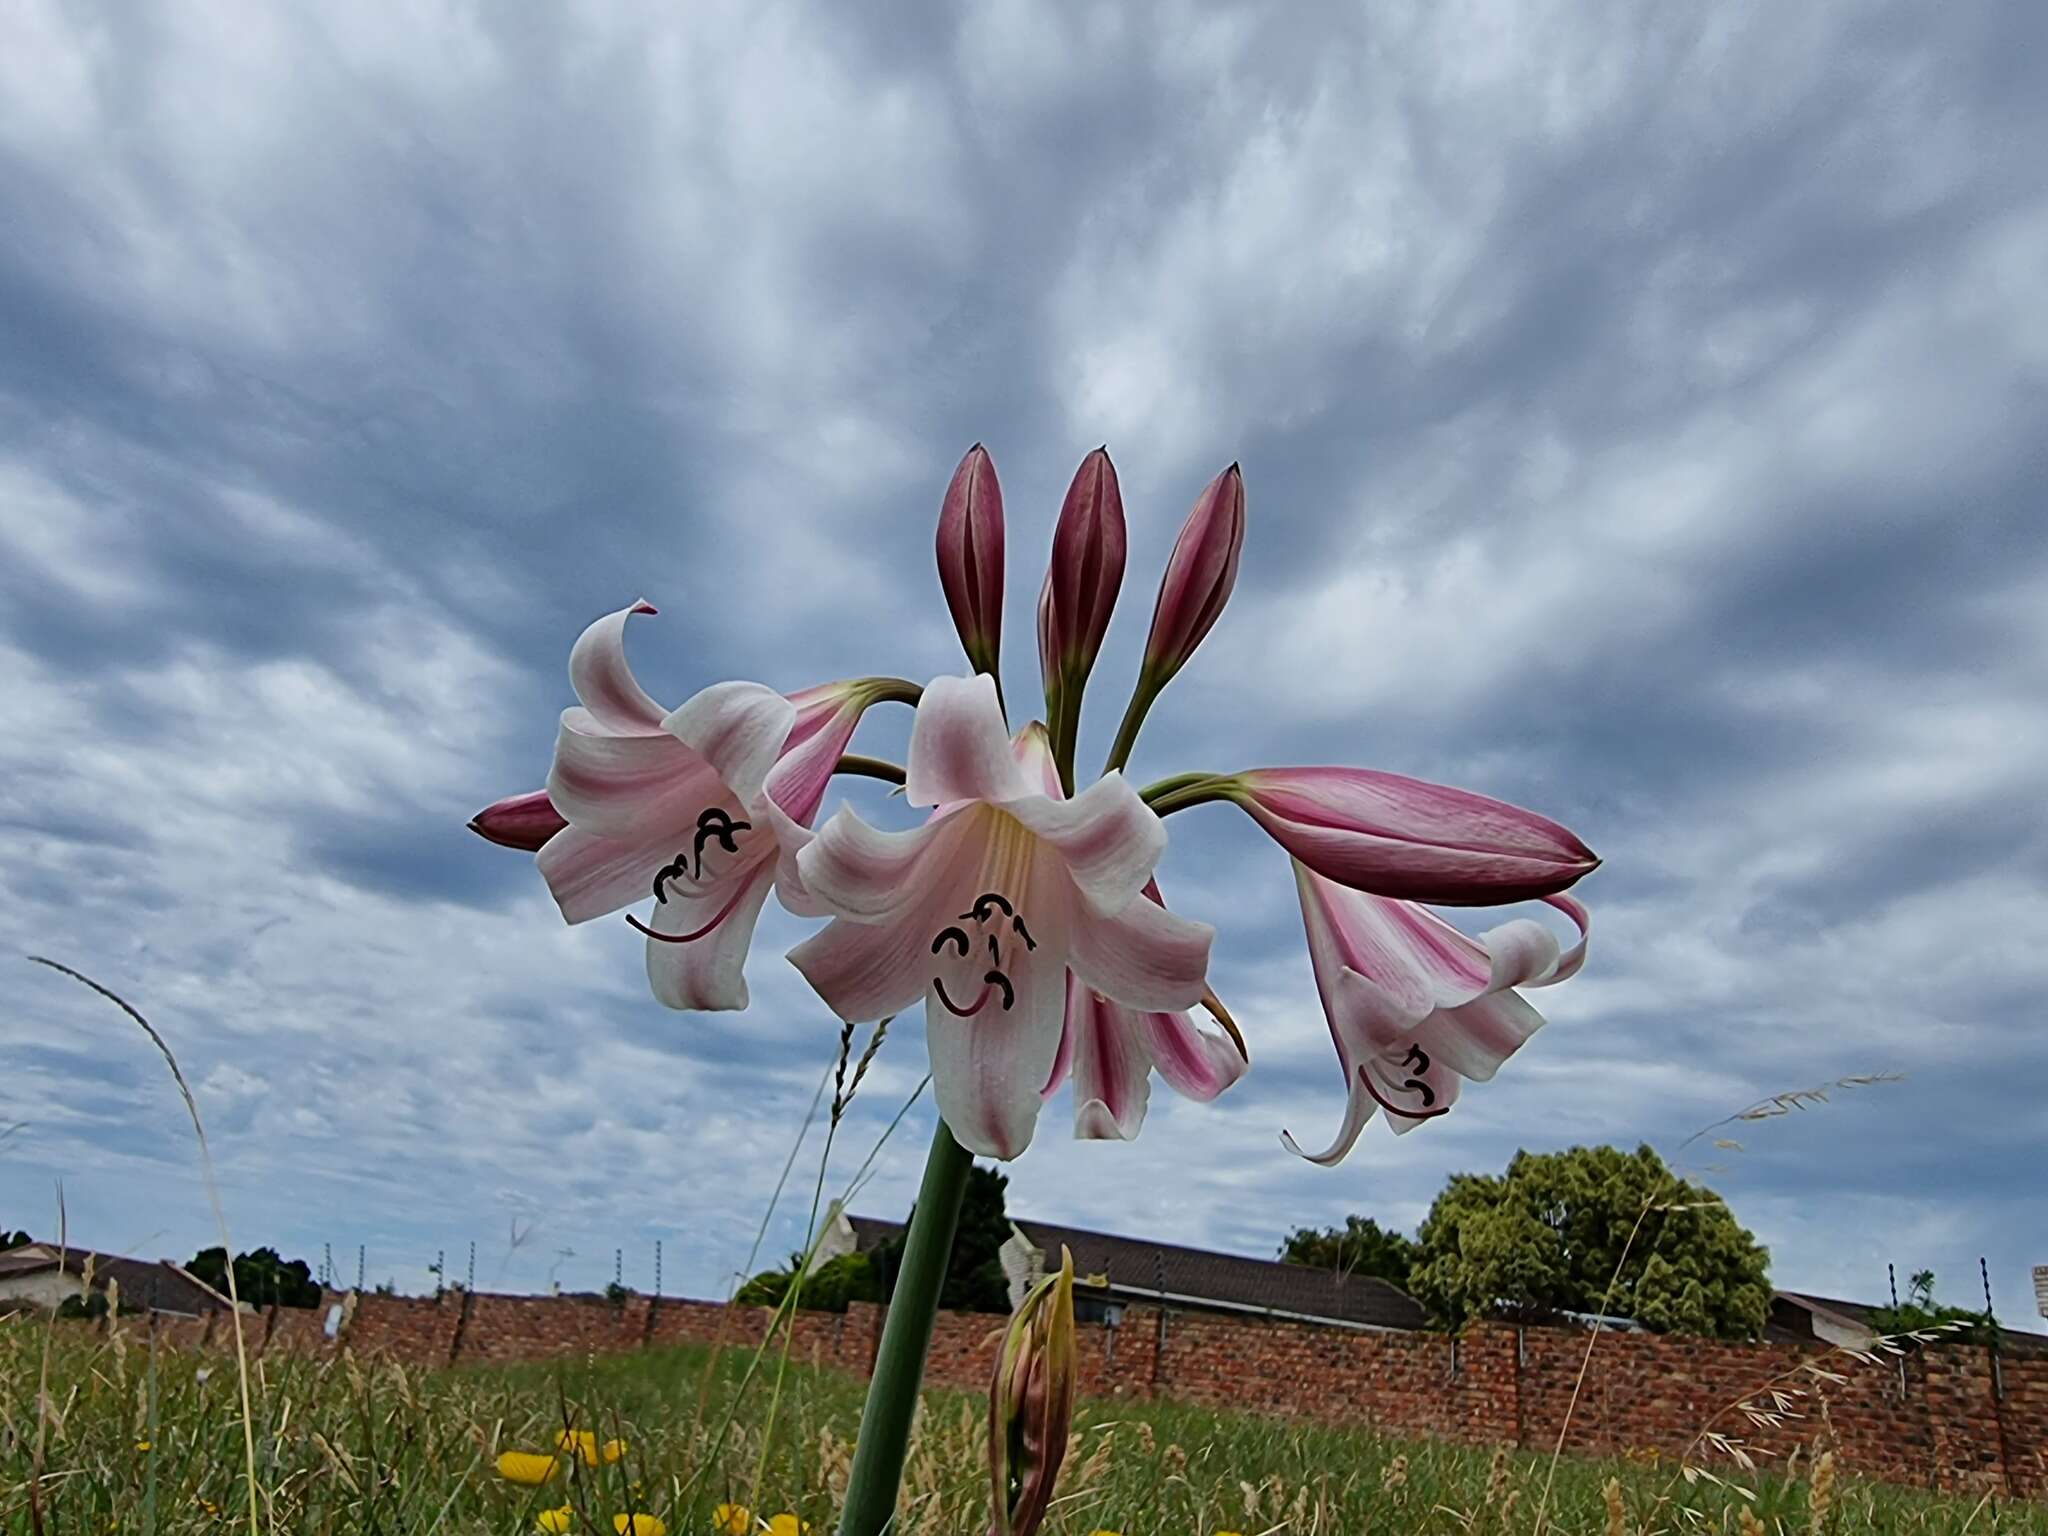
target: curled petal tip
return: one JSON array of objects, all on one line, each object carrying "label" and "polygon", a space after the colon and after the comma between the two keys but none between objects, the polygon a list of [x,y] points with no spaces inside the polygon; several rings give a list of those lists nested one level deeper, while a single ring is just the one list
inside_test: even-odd
[{"label": "curled petal tip", "polygon": [[629,607],[628,612],[641,615],[657,615],[659,611],[657,607],[647,600],[643,599],[638,599]]}]

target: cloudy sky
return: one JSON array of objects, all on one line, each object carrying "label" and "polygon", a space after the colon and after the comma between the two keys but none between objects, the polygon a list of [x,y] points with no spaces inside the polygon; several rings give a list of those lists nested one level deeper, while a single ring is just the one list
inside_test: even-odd
[{"label": "cloudy sky", "polygon": [[[59,1181],[78,1240],[181,1257],[212,1238],[190,1130],[159,1061],[116,1011],[23,955],[80,966],[141,1005],[178,1051],[209,1124],[233,1233],[418,1288],[437,1249],[492,1287],[629,1283],[711,1295],[742,1260],[837,1035],[782,954],[806,925],[770,909],[744,1016],[670,1014],[646,996],[638,940],[617,918],[565,929],[528,861],[464,831],[478,805],[543,780],[578,630],[638,596],[634,664],[667,702],[734,675],[792,688],[837,675],[960,670],[930,553],[939,494],[970,442],[991,446],[1010,506],[1009,696],[1036,689],[1030,613],[1060,492],[1084,452],[1107,441],[1130,511],[1131,571],[1083,732],[1090,761],[1108,745],[1174,530],[1205,480],[1241,460],[1251,519],[1239,588],[1217,631],[1153,714],[1134,772],[1354,761],[1475,787],[1556,815],[1600,851],[1591,964],[1540,999],[1551,1027],[1452,1116],[1398,1142],[1379,1124],[1334,1172],[1293,1160],[1277,1133],[1326,1138],[1343,1100],[1283,859],[1227,807],[1176,816],[1163,877],[1178,906],[1220,927],[1212,978],[1252,1037],[1253,1075],[1211,1108],[1159,1089],[1136,1144],[1072,1142],[1064,1096],[1011,1176],[1013,1212],[1255,1253],[1351,1210],[1412,1229],[1447,1174],[1579,1142],[1660,1145],[1776,1092],[1879,1071],[1906,1076],[1743,1131],[1705,1173],[1770,1247],[1779,1283],[1877,1298],[1890,1260],[1969,1301],[1980,1253],[2014,1318],[2047,1251],[2048,847],[2041,816],[2048,688],[2048,191],[2039,7],[1514,4],[1146,7],[745,6],[93,6],[16,0],[0,68],[0,955],[0,1222],[53,1229]],[[841,1186],[924,1071],[920,1028],[904,1022],[843,1127],[829,1189]],[[931,1120],[920,1102],[856,1205],[893,1216],[909,1202]],[[767,1248],[795,1243],[817,1163],[814,1130]],[[878,711],[860,747],[901,751],[901,709]]]}]

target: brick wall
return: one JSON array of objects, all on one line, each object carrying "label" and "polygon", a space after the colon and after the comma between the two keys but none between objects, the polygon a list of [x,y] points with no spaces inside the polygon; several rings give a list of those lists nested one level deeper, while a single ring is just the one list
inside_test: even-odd
[{"label": "brick wall", "polygon": [[[1600,1335],[1566,1426],[1589,1335],[1567,1331],[1480,1326],[1461,1334],[1369,1333],[1131,1306],[1117,1325],[1079,1328],[1081,1392],[1095,1398],[1159,1396],[1209,1406],[1355,1424],[1470,1443],[1548,1450],[1560,1437],[1573,1452],[1695,1454],[1694,1439],[1705,1426],[1778,1456],[1819,1440],[1833,1446],[1845,1465],[1867,1476],[1933,1488],[2048,1498],[2048,1355],[1995,1360],[1984,1346],[1952,1344],[1875,1366],[1783,1345],[1741,1345],[1634,1334]],[[244,1320],[251,1350],[320,1353],[339,1348],[427,1365],[578,1357],[683,1342],[755,1345],[766,1335],[769,1310],[674,1299],[515,1296],[450,1291],[438,1299],[361,1295],[340,1341],[325,1337],[327,1310],[273,1312]],[[856,1303],[845,1314],[799,1313],[792,1352],[799,1361],[865,1375],[871,1365],[884,1309]],[[946,1313],[937,1318],[926,1379],[935,1384],[980,1391],[988,1381],[1000,1317]],[[157,1320],[158,1339],[178,1347],[228,1347],[232,1325],[222,1317]],[[1768,1410],[1771,1387],[1797,1390],[1775,1428],[1728,1409],[1745,1398]],[[1801,1367],[1816,1362],[1843,1379],[1828,1381]]]}]

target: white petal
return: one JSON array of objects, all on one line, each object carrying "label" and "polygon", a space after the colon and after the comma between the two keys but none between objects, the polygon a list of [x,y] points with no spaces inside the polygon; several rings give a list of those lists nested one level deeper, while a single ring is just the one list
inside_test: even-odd
[{"label": "white petal", "polygon": [[731,681],[704,688],[663,720],[663,727],[708,763],[740,803],[751,805],[761,793],[763,783],[787,739],[797,711],[782,695],[758,683]]},{"label": "white petal", "polygon": [[1168,837],[1162,823],[1118,772],[1111,771],[1071,800],[1056,802],[1034,794],[1005,803],[1003,808],[1060,853],[1081,896],[1097,913],[1116,914],[1140,894],[1155,869]]},{"label": "white petal", "polygon": [[575,924],[610,913],[651,896],[653,876],[675,856],[665,841],[608,839],[571,826],[556,834],[536,855],[536,863],[566,921]]},{"label": "white petal", "polygon": [[716,773],[682,742],[665,733],[626,736],[603,733],[585,709],[564,711],[547,787],[551,802],[572,825],[601,836],[633,840],[655,837],[692,824],[702,810],[729,798]]},{"label": "white petal", "polygon": [[658,934],[694,933],[724,913],[709,932],[685,944],[647,939],[647,970],[654,997],[669,1008],[711,1011],[741,1010],[748,1006],[749,996],[743,970],[762,904],[772,886],[773,864],[765,859],[750,866],[736,866],[725,880],[715,882],[703,894],[687,898],[673,897],[657,906],[653,926]]},{"label": "white petal", "polygon": [[569,666],[572,687],[601,730],[609,734],[632,735],[651,734],[660,729],[665,711],[640,688],[625,660],[623,640],[627,619],[636,614],[655,614],[653,606],[641,600],[626,608],[607,615],[588,626],[573,646]]},{"label": "white petal", "polygon": [[1210,925],[1177,917],[1150,899],[1140,895],[1113,918],[1077,913],[1072,924],[1069,964],[1090,987],[1118,1003],[1139,1009],[1174,1010],[1193,1006],[1203,994],[1214,929]]},{"label": "white petal", "polygon": [[1004,802],[1027,792],[1013,754],[992,678],[979,674],[969,678],[939,677],[925,687],[915,715],[908,754],[906,793],[909,804],[924,807],[970,800]]},{"label": "white petal", "polygon": [[1287,1130],[1280,1132],[1283,1145],[1292,1153],[1320,1166],[1332,1167],[1342,1162],[1352,1149],[1365,1126],[1376,1112],[1377,1106],[1365,1088],[1354,1077],[1348,1090],[1345,1116],[1333,1142],[1320,1153],[1306,1153]]},{"label": "white petal", "polygon": [[972,807],[905,831],[882,831],[867,824],[849,807],[843,805],[797,856],[802,884],[816,901],[835,914],[872,921],[918,903],[942,878],[952,860],[972,854],[970,831],[986,824]]},{"label": "white petal", "polygon": [[931,944],[940,907],[933,903],[908,905],[897,914],[880,922],[861,922],[841,916],[790,951],[788,957],[837,1016],[848,1022],[867,1023],[904,1010],[929,988],[933,972]]},{"label": "white petal", "polygon": [[[1004,1159],[1016,1158],[1030,1142],[1042,1101],[1041,1094],[1059,1052],[1066,1001],[1063,918],[1055,904],[1036,901],[1029,890],[1020,905],[1037,913],[1037,948],[1011,945],[1004,950],[1002,970],[1010,982],[1009,1007],[993,987],[985,995],[967,991],[984,959],[980,954],[941,969],[940,977],[968,995],[952,997],[957,1005],[973,1007],[970,998],[980,995],[980,1005],[971,1017],[958,1017],[944,1005],[936,986],[927,995],[927,1034],[935,1094],[941,1114],[962,1146],[980,1155]],[[1045,870],[1029,884],[1034,888],[1057,877],[1057,870]]]}]

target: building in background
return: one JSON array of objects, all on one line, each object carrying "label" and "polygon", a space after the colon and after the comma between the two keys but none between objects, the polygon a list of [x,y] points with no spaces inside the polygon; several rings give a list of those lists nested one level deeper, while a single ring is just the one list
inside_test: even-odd
[{"label": "building in background", "polygon": [[87,1304],[92,1296],[106,1297],[111,1283],[123,1311],[152,1312],[183,1316],[198,1316],[230,1308],[229,1300],[171,1260],[144,1260],[37,1242],[0,1252],[0,1315],[21,1310],[55,1311],[71,1298]]}]

